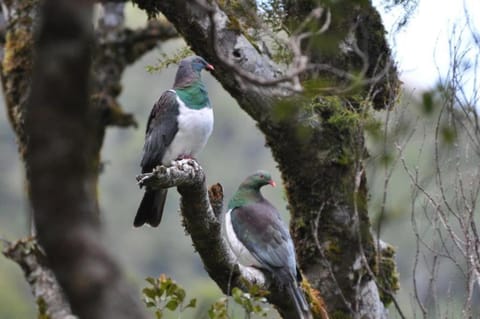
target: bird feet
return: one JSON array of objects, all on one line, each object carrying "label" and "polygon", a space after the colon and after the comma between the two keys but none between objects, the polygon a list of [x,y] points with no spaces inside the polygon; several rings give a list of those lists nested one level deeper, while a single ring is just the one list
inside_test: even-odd
[{"label": "bird feet", "polygon": [[195,160],[195,158],[191,155],[187,154],[183,154],[179,156],[178,155],[177,160],[191,159]]},{"label": "bird feet", "polygon": [[266,280],[265,276],[262,271],[254,267],[250,267],[239,264],[236,264],[239,266],[239,270],[242,276],[248,280],[250,282],[256,284],[260,286],[264,286],[266,284]]},{"label": "bird feet", "polygon": [[174,162],[173,160],[171,166],[175,166],[179,169],[183,170],[184,171],[189,169],[184,165],[191,167],[196,171],[200,170],[201,168],[194,157],[190,155],[180,155]]}]

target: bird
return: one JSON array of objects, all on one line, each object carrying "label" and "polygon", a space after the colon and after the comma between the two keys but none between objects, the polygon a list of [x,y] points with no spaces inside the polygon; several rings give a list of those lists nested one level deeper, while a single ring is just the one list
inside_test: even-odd
[{"label": "bird", "polygon": [[[173,160],[184,159],[194,159],[204,147],[213,130],[214,119],[212,106],[205,86],[201,79],[201,70],[214,71],[214,67],[203,58],[199,56],[190,56],[180,61],[172,89],[165,91],[154,105],[151,111],[147,122],[145,140],[141,163],[142,173],[149,173],[158,165],[170,166]],[[145,224],[156,227],[160,224],[167,195],[167,189],[152,190],[148,188],[145,192],[134,219],[134,227],[139,227]]]},{"label": "bird", "polygon": [[276,208],[261,194],[260,188],[269,184],[275,187],[275,182],[273,181],[269,172],[261,170],[246,178],[240,185],[228,204],[228,209],[222,221],[222,229],[226,242],[238,264],[243,267],[253,270],[259,270],[263,273],[268,272],[271,278],[280,284],[286,291],[292,300],[299,318],[302,319],[313,318],[304,293],[299,284],[302,278],[297,266],[294,247],[292,239]]}]

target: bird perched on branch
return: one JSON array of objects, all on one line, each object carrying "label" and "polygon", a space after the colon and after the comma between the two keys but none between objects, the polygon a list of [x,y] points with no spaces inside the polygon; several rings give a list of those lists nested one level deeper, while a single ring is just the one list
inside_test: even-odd
[{"label": "bird perched on branch", "polygon": [[275,186],[270,174],[265,171],[259,171],[244,180],[229,202],[228,209],[223,222],[223,229],[226,240],[239,266],[270,273],[272,279],[278,282],[287,292],[294,304],[300,319],[313,318],[303,291],[300,286],[301,275],[297,267],[293,242],[289,233],[278,212],[273,205],[262,196],[260,188],[268,184]]},{"label": "bird perched on branch", "polygon": [[[213,126],[213,112],[206,88],[201,79],[201,70],[213,71],[214,67],[199,56],[193,56],[183,59],[180,63],[176,75],[173,88],[164,92],[152,108],[147,124],[143,158],[141,162],[142,173],[150,172],[158,165],[168,166],[173,161],[178,159],[193,158],[202,150],[212,132]],[[168,189],[152,190],[147,189],[141,202],[134,220],[134,226],[139,227],[146,223],[154,227],[158,226],[161,220]]]}]

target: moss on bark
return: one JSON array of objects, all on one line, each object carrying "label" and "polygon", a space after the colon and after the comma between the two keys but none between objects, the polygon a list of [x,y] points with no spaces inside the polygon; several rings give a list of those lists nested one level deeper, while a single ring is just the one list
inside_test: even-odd
[{"label": "moss on bark", "polygon": [[0,72],[7,111],[11,125],[16,133],[20,156],[24,158],[26,154],[26,147],[25,149],[26,138],[23,126],[24,124],[26,99],[29,91],[32,66],[33,48],[33,18],[36,14],[38,0],[27,0],[25,1],[13,1],[7,4],[7,8],[13,15],[7,26],[4,49],[4,54]]}]

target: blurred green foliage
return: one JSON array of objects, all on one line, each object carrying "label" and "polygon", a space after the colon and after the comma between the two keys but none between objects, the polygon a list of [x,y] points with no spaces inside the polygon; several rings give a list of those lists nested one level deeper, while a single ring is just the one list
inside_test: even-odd
[{"label": "blurred green foliage", "polygon": [[175,281],[163,274],[158,278],[147,277],[146,280],[150,285],[142,290],[143,296],[143,300],[147,308],[153,308],[157,319],[163,318],[163,315],[166,310],[173,312],[177,311],[181,313],[187,309],[196,307],[196,298],[191,299],[185,304],[186,293],[184,289],[178,285]]},{"label": "blurred green foliage", "polygon": [[160,54],[157,64],[153,65],[147,65],[146,68],[147,72],[154,73],[152,72],[157,72],[161,71],[169,66],[178,64],[182,59],[194,54],[190,47],[185,45],[175,51],[173,54],[169,55],[165,53]]}]

